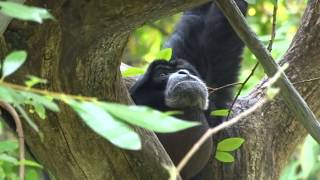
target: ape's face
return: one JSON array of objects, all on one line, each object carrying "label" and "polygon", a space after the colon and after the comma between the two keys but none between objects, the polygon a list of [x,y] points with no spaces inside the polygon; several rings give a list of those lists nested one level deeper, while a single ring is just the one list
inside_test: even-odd
[{"label": "ape's face", "polygon": [[200,78],[198,77],[199,75],[195,68],[190,64],[183,60],[178,59],[169,62],[160,60],[154,62],[150,65],[146,74],[141,78],[137,82],[130,90],[132,96],[136,104],[143,105],[147,105],[158,109],[163,110],[162,106],[165,106],[171,109],[175,109],[196,108],[203,110],[207,109],[208,103],[208,92],[206,86]]}]

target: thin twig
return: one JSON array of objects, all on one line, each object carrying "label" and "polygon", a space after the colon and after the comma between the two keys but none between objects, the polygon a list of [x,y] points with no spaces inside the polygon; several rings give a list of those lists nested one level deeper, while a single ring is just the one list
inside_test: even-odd
[{"label": "thin twig", "polygon": [[253,69],[252,69],[250,74],[249,75],[241,85],[241,86],[238,91],[230,107],[229,108],[228,114],[226,118],[228,120],[230,116],[232,109],[234,105],[241,93],[246,84],[254,74],[255,71],[259,65],[259,63],[256,63]]},{"label": "thin twig", "polygon": [[23,86],[15,84],[2,81],[0,84],[2,86],[8,87],[17,90],[26,91],[35,93],[43,95],[48,95],[58,99],[62,99],[61,98],[66,96],[74,99],[79,100],[94,101],[98,99],[94,97],[81,96],[79,95],[73,95],[61,93],[54,92],[46,90],[44,90],[33,88]]},{"label": "thin twig", "polygon": [[180,172],[185,166],[191,158],[203,144],[203,143],[213,135],[222,130],[233,125],[242,119],[242,118],[247,116],[263,105],[267,100],[268,99],[264,98],[263,99],[245,111],[228,121],[226,121],[219,125],[206,131],[206,133],[202,135],[202,136],[193,146],[183,158],[179,163],[177,167],[177,171]]},{"label": "thin twig", "polygon": [[291,83],[295,85],[297,84],[301,84],[302,83],[315,81],[320,80],[320,77],[316,77],[318,78],[314,78],[306,80],[304,80]]},{"label": "thin twig", "polygon": [[237,82],[235,83],[227,84],[223,86],[215,88],[209,87],[207,87],[210,92],[210,95],[212,93],[223,89],[226,88],[233,86],[240,85],[243,83],[241,82]]},{"label": "thin twig", "polygon": [[[216,4],[227,18],[233,28],[240,38],[257,58],[263,67],[266,74],[270,77],[279,71],[280,66],[276,63],[274,59],[266,48],[257,37],[257,36],[252,30],[246,21],[241,11],[234,0],[215,0]],[[277,82],[277,86],[281,89],[280,94],[284,101],[287,105],[290,110],[295,116],[297,120],[301,123],[315,140],[320,144],[320,124],[317,119],[317,118],[308,105],[295,88],[292,84],[288,78],[285,73],[281,72],[280,78]],[[313,0],[310,4],[316,4]]]},{"label": "thin twig", "polygon": [[271,38],[270,40],[267,48],[270,53],[272,51],[272,47],[276,34],[276,21],[278,6],[278,0],[275,0],[275,2],[273,10],[273,16],[272,27]]},{"label": "thin twig", "polygon": [[25,158],[25,149],[24,144],[25,146],[24,139],[24,134],[21,121],[19,116],[15,109],[9,104],[5,102],[1,101],[0,103],[0,107],[7,111],[12,117],[15,123],[16,127],[16,131],[18,136],[19,144],[19,174],[20,180],[23,180],[25,175],[25,168],[24,164]]},{"label": "thin twig", "polygon": [[[263,104],[267,102],[267,100],[271,98],[267,96],[264,96],[260,101],[256,103],[245,111],[228,121],[225,121],[221,124],[216,127],[212,128],[209,128],[201,137],[192,147],[179,163],[177,167],[177,170],[179,173],[197,151],[205,141],[213,135],[221,130],[231,126],[236,123],[244,117],[247,116],[263,105]],[[278,70],[273,77],[268,79],[266,83],[266,84],[268,88],[272,86],[279,78],[281,74],[288,66],[288,64],[286,64]]]},{"label": "thin twig", "polygon": [[[270,53],[272,50],[273,43],[276,35],[276,21],[278,6],[278,0],[275,0],[275,2],[273,12],[272,28],[271,33],[271,37],[267,48]],[[257,62],[249,75],[242,84],[237,93],[230,107],[229,106],[229,111],[226,119],[228,120],[230,116],[232,109],[235,103],[239,97],[242,91],[246,84],[254,74],[259,64],[259,61],[258,64]]]}]

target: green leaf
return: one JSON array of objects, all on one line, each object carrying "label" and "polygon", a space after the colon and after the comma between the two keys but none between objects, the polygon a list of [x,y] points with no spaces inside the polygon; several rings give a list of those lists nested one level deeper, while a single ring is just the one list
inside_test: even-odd
[{"label": "green leaf", "polygon": [[128,106],[119,104],[103,103],[99,103],[104,109],[114,116],[131,124],[138,126],[157,132],[163,133],[167,133],[174,132],[189,128],[196,126],[200,124],[199,122],[184,121],[168,115],[159,111],[155,110],[145,106]]},{"label": "green leaf", "polygon": [[217,151],[215,157],[216,159],[222,162],[234,162],[234,158],[233,155],[227,152],[225,152]]},{"label": "green leaf", "polygon": [[275,96],[280,92],[280,88],[268,87],[267,90],[266,94],[268,99],[270,100],[274,99]]},{"label": "green leaf", "polygon": [[156,54],[156,59],[166,60],[169,61],[171,59],[172,55],[172,49],[170,48],[167,48],[163,49]]},{"label": "green leaf", "polygon": [[[13,73],[14,72],[25,62],[27,55],[26,51],[15,51],[6,56],[6,57],[3,63],[2,74],[2,78],[3,78]],[[2,3],[4,2],[0,2],[0,4]]]},{"label": "green leaf", "polygon": [[210,113],[211,116],[224,116],[222,117],[228,116],[229,110],[230,109],[218,109],[220,110],[215,110]]},{"label": "green leaf", "polygon": [[256,4],[257,3],[256,0],[244,0],[249,4]]},{"label": "green leaf", "polygon": [[26,172],[25,176],[25,180],[38,180],[43,178],[40,178],[38,172],[36,170],[32,169],[28,169]]},{"label": "green leaf", "polygon": [[0,153],[7,152],[11,152],[17,149],[18,149],[18,143],[17,141],[7,140],[5,141],[0,141]]},{"label": "green leaf", "polygon": [[[25,92],[20,92],[20,94],[26,98],[42,105],[48,109],[55,112],[59,112],[59,108],[57,104],[53,101],[51,97],[44,96],[29,92],[23,91]],[[33,105],[32,102],[31,105]]]},{"label": "green leaf", "polygon": [[44,84],[48,82],[46,81],[48,80],[44,79],[31,75],[26,76],[28,77],[28,80],[25,81],[25,85],[30,88],[37,84],[42,83]]},{"label": "green leaf", "polygon": [[300,165],[299,161],[295,160],[293,161],[291,161],[284,169],[281,174],[280,179],[281,180],[299,180],[304,179],[301,176],[302,173],[298,171],[298,169]]},{"label": "green leaf", "polygon": [[5,1],[6,2],[1,1],[0,4],[0,8],[1,6],[0,12],[8,16],[19,19],[23,20],[27,20],[34,21],[40,23],[42,23],[44,19],[54,19],[52,15],[45,9],[36,7],[28,6],[21,4],[13,2]]},{"label": "green leaf", "polygon": [[18,104],[23,103],[25,102],[25,98],[18,93],[14,90],[13,89],[2,86],[0,86],[0,100],[8,103],[14,104]]},{"label": "green leaf", "polygon": [[137,76],[145,73],[145,70],[140,68],[133,67],[129,67],[131,68],[128,68],[121,72],[123,77]]},{"label": "green leaf", "polygon": [[307,179],[308,176],[311,172],[315,166],[319,161],[318,159],[319,155],[319,145],[309,134],[305,140],[301,148],[301,152],[299,158],[301,165],[303,179]]},{"label": "green leaf", "polygon": [[16,105],[16,107],[15,105],[16,109],[27,122],[41,137],[41,134],[39,129],[35,122],[31,119],[25,111],[20,105]]},{"label": "green leaf", "polygon": [[22,160],[24,161],[19,161],[20,163],[26,166],[34,167],[42,169],[43,167],[43,166],[34,161],[26,160]]},{"label": "green leaf", "polygon": [[94,131],[98,134],[105,138],[115,145],[122,148],[132,150],[137,150],[141,149],[141,142],[138,134],[133,131],[129,126],[122,122],[116,120],[111,116],[103,109],[95,104],[90,102],[79,102],[69,99],[66,103],[70,105],[79,115],[86,124]]},{"label": "green leaf", "polygon": [[170,116],[177,115],[181,115],[184,113],[181,111],[167,111],[163,112],[163,113]]},{"label": "green leaf", "polygon": [[45,119],[46,117],[46,111],[43,105],[39,103],[34,102],[33,104],[34,108],[34,109],[38,115],[41,119]]},{"label": "green leaf", "polygon": [[11,163],[15,165],[18,165],[18,160],[14,157],[10,156],[6,154],[0,154],[0,161],[3,161]]},{"label": "green leaf", "polygon": [[245,140],[243,138],[239,138],[237,137],[235,138],[227,138],[218,143],[217,150],[220,151],[233,151],[237,149],[243,144]]}]

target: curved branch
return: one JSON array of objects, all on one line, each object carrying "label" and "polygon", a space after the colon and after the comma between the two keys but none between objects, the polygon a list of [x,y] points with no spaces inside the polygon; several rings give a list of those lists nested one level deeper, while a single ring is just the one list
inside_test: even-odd
[{"label": "curved branch", "polygon": [[[263,67],[266,73],[269,77],[273,76],[280,68],[271,55],[259,40],[255,34],[250,28],[241,12],[233,0],[216,0],[219,7],[220,7],[239,36],[253,53],[257,58]],[[318,122],[316,117],[310,109],[307,104],[297,91],[284,73],[282,73],[277,83],[281,90],[280,94],[284,99],[293,113],[298,117],[297,119],[301,122],[310,134],[320,143],[320,123]]]},{"label": "curved branch", "polygon": [[23,180],[25,175],[25,167],[24,163],[25,159],[25,147],[24,134],[21,120],[18,114],[14,108],[9,104],[5,102],[0,101],[0,107],[9,113],[12,118],[13,119],[15,124],[16,130],[18,136],[19,146],[19,176],[20,180]]}]

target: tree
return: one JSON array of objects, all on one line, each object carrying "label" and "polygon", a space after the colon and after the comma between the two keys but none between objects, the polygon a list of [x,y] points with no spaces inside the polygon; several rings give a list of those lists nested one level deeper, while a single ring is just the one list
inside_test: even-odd
[{"label": "tree", "polygon": [[[11,81],[21,83],[25,74],[34,74],[47,79],[50,83],[41,87],[55,91],[97,97],[104,100],[125,103],[132,103],[119,71],[121,56],[129,35],[132,31],[146,22],[155,20],[164,16],[170,15],[205,2],[205,0],[171,1],[162,0],[158,1],[114,1],[110,0],[102,1],[93,0],[40,2],[29,0],[30,4],[48,8],[57,19],[40,26],[30,23],[14,21],[10,24],[4,35],[7,43],[2,43],[2,49],[26,49],[30,55],[26,65],[16,75]],[[49,113],[46,121],[36,120],[44,135],[43,141],[27,124],[24,124],[26,140],[37,159],[59,179],[165,179],[168,175],[160,163],[171,163],[154,134],[145,130],[136,128],[137,132],[143,137],[143,149],[139,151],[125,151],[113,146],[90,130],[79,119],[66,105],[61,104],[61,113]],[[223,164],[214,161],[207,167],[209,172],[217,179],[277,179],[281,170],[292,151],[303,139],[307,133],[302,126],[288,109],[279,96],[274,101],[266,103],[252,114],[236,125],[221,132],[213,137],[216,141],[227,136],[240,136],[246,139],[246,143],[236,154],[236,161],[232,164]],[[286,72],[291,81],[295,82],[320,76],[318,65],[320,42],[320,27],[319,4],[314,0],[310,0],[303,16],[299,30],[286,54],[281,62],[290,62],[290,67]],[[319,84],[316,80],[297,84],[296,87],[317,115],[320,111],[320,105],[316,98],[320,93],[317,89]],[[240,112],[251,106],[263,95],[263,81],[248,97],[238,101],[234,111]]]}]

